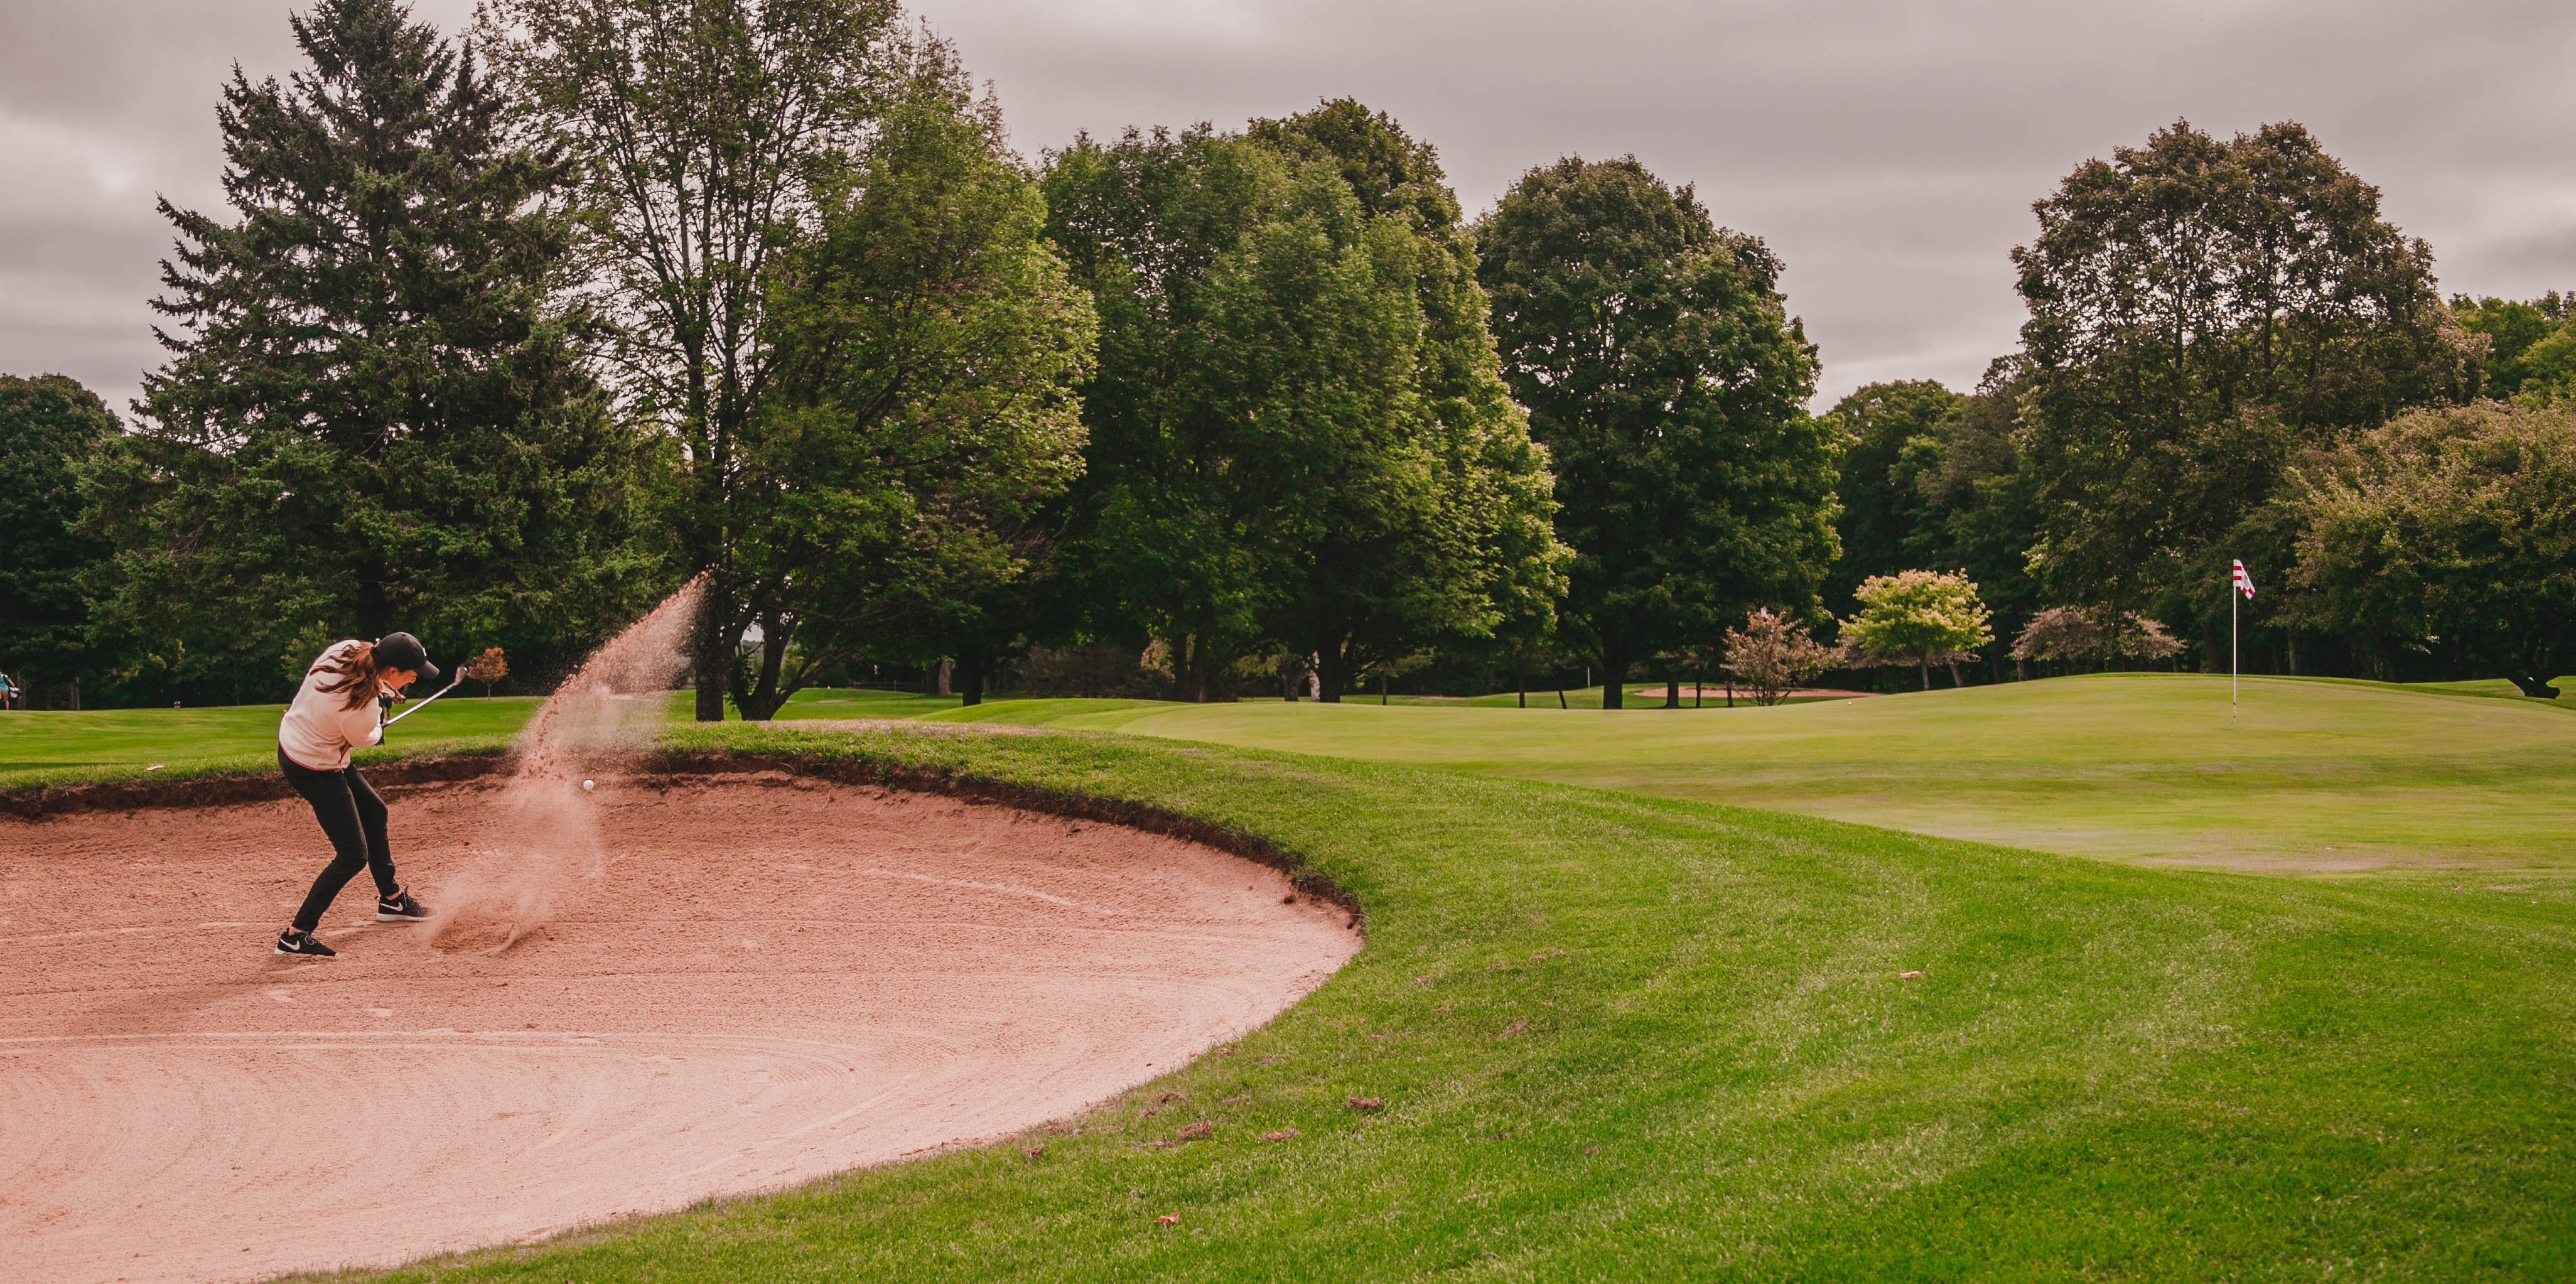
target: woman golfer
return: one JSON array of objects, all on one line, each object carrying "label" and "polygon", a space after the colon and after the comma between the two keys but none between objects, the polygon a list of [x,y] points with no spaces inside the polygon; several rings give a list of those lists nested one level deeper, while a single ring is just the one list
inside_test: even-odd
[{"label": "woman golfer", "polygon": [[398,884],[387,841],[387,808],[350,762],[351,750],[381,742],[383,713],[415,679],[434,681],[440,675],[415,637],[399,631],[374,642],[345,640],[330,646],[313,664],[279,727],[279,763],[289,783],[311,806],[337,854],[314,882],[290,926],[279,934],[274,950],[280,954],[331,957],[336,953],[313,936],[321,917],[345,885],[362,867],[371,871],[379,892],[375,915],[380,923],[425,920],[428,912]]}]

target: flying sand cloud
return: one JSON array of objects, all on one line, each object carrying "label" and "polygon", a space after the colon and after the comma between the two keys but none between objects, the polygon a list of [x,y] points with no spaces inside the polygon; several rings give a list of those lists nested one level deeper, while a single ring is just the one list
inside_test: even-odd
[{"label": "flying sand cloud", "polygon": [[[1387,111],[1437,146],[1469,211],[1485,208],[1521,171],[1570,151],[1598,157],[1632,152],[1671,181],[1695,183],[1721,223],[1764,236],[1788,263],[1784,286],[1823,352],[1827,396],[1877,378],[1936,377],[1962,387],[2012,344],[2021,315],[2006,254],[2030,233],[2029,205],[2075,165],[2182,117],[2222,134],[2297,118],[2384,195],[2388,217],[2433,244],[2445,290],[2525,296],[2576,284],[2576,176],[2565,167],[2576,91],[2562,70],[2576,50],[2576,7],[2514,0],[2442,5],[2320,2],[1940,5],[1885,0],[1789,5],[1626,0],[1578,6],[1522,0],[1443,4],[1342,0],[921,0],[912,11],[958,43],[975,74],[994,83],[1026,152],[1133,124],[1239,123],[1348,93]],[[150,206],[155,192],[201,208],[219,203],[216,89],[236,59],[256,78],[293,68],[284,0],[212,5],[181,0],[0,0],[0,250],[0,370],[69,372],[121,404],[158,359],[147,306],[170,235]],[[419,16],[459,30],[471,0],[418,0]]]}]

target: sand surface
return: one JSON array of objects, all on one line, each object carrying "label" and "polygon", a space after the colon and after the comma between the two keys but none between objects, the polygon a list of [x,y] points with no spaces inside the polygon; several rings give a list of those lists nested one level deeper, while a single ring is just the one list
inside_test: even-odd
[{"label": "sand surface", "polygon": [[[298,962],[267,951],[328,849],[303,803],[0,821],[0,1280],[246,1280],[540,1237],[582,1224],[792,1183],[1068,1116],[1261,1023],[1323,982],[1360,943],[1340,910],[1299,897],[1276,871],[1173,838],[948,799],[773,777],[717,785],[601,781],[599,856],[554,894],[549,920],[495,954],[490,937],[373,922],[369,879],[361,873],[323,924],[338,959]],[[394,797],[393,846],[406,880],[429,901],[488,873],[494,789],[466,783]]]}]

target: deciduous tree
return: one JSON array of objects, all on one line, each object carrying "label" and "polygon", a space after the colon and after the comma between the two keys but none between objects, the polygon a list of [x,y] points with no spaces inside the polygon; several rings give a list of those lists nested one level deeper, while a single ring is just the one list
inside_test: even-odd
[{"label": "deciduous tree", "polygon": [[2016,661],[2031,662],[2105,663],[2122,659],[2149,661],[2168,659],[2181,653],[2184,644],[2171,636],[2160,622],[2135,614],[2074,607],[2053,607],[2035,613],[2018,633],[2010,653]]},{"label": "deciduous tree", "polygon": [[719,721],[747,620],[755,616],[736,559],[751,470],[740,440],[772,395],[775,351],[763,341],[772,257],[816,231],[823,210],[815,186],[874,121],[896,14],[894,0],[493,0],[482,25],[507,53],[504,65],[544,129],[564,143],[578,167],[587,237],[583,262],[616,328],[617,387],[628,406],[666,431],[681,449],[681,477],[672,516],[682,558],[691,570],[710,570],[705,612],[693,646],[697,719]]},{"label": "deciduous tree", "polygon": [[1546,465],[1497,377],[1467,248],[1435,163],[1386,118],[1346,102],[1234,136],[1132,132],[1111,145],[1085,139],[1054,158],[1048,178],[1054,236],[1098,299],[1103,322],[1101,371],[1085,392],[1093,445],[1080,499],[1080,563],[1101,632],[1137,631],[1166,639],[1182,694],[1200,700],[1226,693],[1247,654],[1312,655],[1326,700],[1446,638],[1485,636],[1511,619],[1544,618],[1561,556],[1548,529]]},{"label": "deciduous tree", "polygon": [[2420,411],[2364,434],[2300,466],[2293,504],[2303,518],[2295,580],[2301,592],[2297,609],[2318,626],[2359,632],[2401,646],[2428,648],[2448,638],[2481,664],[2531,696],[2555,697],[2553,682],[2576,658],[2576,413],[2484,401],[2472,407]]},{"label": "deciduous tree", "polygon": [[1917,664],[1924,690],[1929,690],[1929,664],[1940,661],[1951,666],[1954,685],[1958,684],[1957,662],[1975,658],[1975,650],[1992,642],[1989,611],[1978,596],[1977,586],[1962,574],[1909,570],[1894,576],[1871,577],[1856,593],[1862,609],[1841,625],[1841,646],[1847,657],[1857,664]]},{"label": "deciduous tree", "polygon": [[2465,395],[2475,352],[2437,295],[2429,249],[2380,217],[2378,191],[2347,171],[2304,127],[2286,122],[2224,140],[2179,122],[2107,161],[2087,161],[2037,206],[2038,237],[2013,253],[2030,316],[2022,331],[2028,389],[2020,444],[2041,487],[2041,536],[2036,562],[2058,600],[2222,617],[2224,601],[2205,587],[2222,582],[2231,555],[2287,560],[2275,527],[2247,524],[2276,493],[2288,464],[2302,450],[2416,407]]},{"label": "deciduous tree", "polygon": [[1817,643],[1803,624],[1765,608],[1749,614],[1741,626],[1729,629],[1723,637],[1724,668],[1737,683],[1747,687],[1758,705],[1768,706],[1783,702],[1791,692],[1837,663],[1836,649]]},{"label": "deciduous tree", "polygon": [[1007,149],[998,106],[972,100],[970,82],[947,47],[927,39],[905,43],[875,130],[817,185],[817,233],[779,258],[765,331],[776,385],[737,437],[739,482],[728,508],[733,637],[756,624],[758,649],[727,669],[729,692],[745,719],[764,720],[817,673],[870,653],[937,662],[966,648],[1045,543],[1041,512],[1079,474],[1084,436],[1073,388],[1092,363],[1096,323],[1089,301],[1043,238],[1044,206],[1036,180]]},{"label": "deciduous tree", "polygon": [[1478,227],[1479,275],[1488,292],[1505,381],[1530,415],[1532,435],[1551,452],[1559,538],[1574,551],[1564,612],[1570,629],[1597,654],[1605,707],[1620,707],[1630,668],[1650,656],[1674,653],[1761,602],[1809,611],[1836,555],[1832,518],[1838,439],[1803,409],[1817,373],[1816,355],[1776,289],[1780,263],[1758,239],[1716,227],[1690,187],[1669,188],[1632,158],[1593,163],[1572,156],[1524,175]]},{"label": "deciduous tree", "polygon": [[1937,519],[1928,496],[1910,482],[1928,459],[1937,459],[1945,427],[1964,410],[1966,399],[1933,380],[1871,383],[1843,397],[1824,418],[1842,442],[1836,490],[1839,512],[1835,524],[1841,552],[1826,592],[1827,605],[1838,611],[1851,608],[1853,591],[1870,576],[1892,574],[1916,564],[1907,546],[1919,527]]},{"label": "deciduous tree", "polygon": [[48,686],[95,674],[98,658],[92,637],[83,581],[112,554],[112,547],[82,528],[87,506],[77,487],[78,470],[94,452],[117,436],[118,423],[97,396],[69,377],[48,375],[31,378],[0,376],[0,671],[33,685]]}]

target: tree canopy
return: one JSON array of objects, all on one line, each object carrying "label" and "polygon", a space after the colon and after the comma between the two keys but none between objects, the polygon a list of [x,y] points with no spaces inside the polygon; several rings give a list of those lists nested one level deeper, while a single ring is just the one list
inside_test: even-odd
[{"label": "tree canopy", "polygon": [[1841,552],[1827,590],[1827,604],[1838,611],[1850,608],[1856,588],[1871,575],[1891,574],[1915,564],[1911,547],[1919,527],[1930,524],[1929,499],[1912,482],[1929,452],[1937,452],[1943,440],[1943,429],[1962,412],[1966,399],[1933,380],[1867,384],[1842,398],[1825,418],[1842,440],[1836,494],[1840,510],[1835,524]]},{"label": "tree canopy", "polygon": [[2205,619],[2230,556],[2286,562],[2285,537],[2258,518],[2298,451],[2414,408],[2467,395],[2474,350],[2436,294],[2429,249],[2380,217],[2378,192],[2335,161],[2303,126],[2284,122],[2224,141],[2181,122],[2078,168],[2036,208],[2040,234],[2013,255],[2030,316],[2022,331],[2026,396],[2020,444],[2041,487],[2039,568],[2057,600],[2145,610],[2156,604]]},{"label": "tree canopy", "polygon": [[814,185],[873,124],[884,80],[894,67],[894,0],[494,0],[482,20],[513,86],[542,129],[567,149],[585,232],[583,268],[616,325],[612,384],[627,408],[670,436],[680,450],[669,520],[687,569],[712,571],[694,651],[698,720],[718,720],[751,609],[736,579],[733,511],[748,480],[738,440],[771,395],[774,357],[763,331],[773,255],[815,230],[822,206]]},{"label": "tree canopy", "polygon": [[78,468],[119,433],[117,422],[98,397],[73,380],[57,374],[26,378],[0,375],[0,671],[33,685],[95,676],[97,653],[90,632],[87,573],[110,552],[107,545],[81,527],[86,506],[78,490]]},{"label": "tree canopy", "polygon": [[2555,697],[2551,681],[2576,660],[2576,415],[2563,408],[2532,408],[2485,402],[2470,407],[2420,411],[2361,435],[2299,468],[2294,504],[2303,518],[2295,583],[2305,592],[2301,608],[2320,627],[2353,631],[2377,646],[2428,649],[2448,645],[2508,678],[2527,695]]},{"label": "tree canopy", "polygon": [[1817,375],[1817,356],[1777,291],[1779,262],[1757,238],[1717,228],[1689,186],[1671,188],[1631,158],[1596,163],[1570,157],[1525,173],[1477,228],[1480,278],[1488,291],[1504,377],[1554,464],[1558,537],[1574,551],[1563,615],[1598,657],[1605,707],[1619,708],[1629,668],[1642,660],[1713,640],[1723,623],[1765,603],[1808,615],[1837,552],[1832,521],[1838,438],[1803,409]]},{"label": "tree canopy", "polygon": [[1035,180],[1007,150],[997,106],[971,100],[971,84],[944,45],[913,43],[872,134],[817,185],[818,231],[779,257],[764,324],[775,388],[736,437],[738,482],[727,508],[731,600],[721,627],[735,638],[757,626],[757,654],[728,668],[728,692],[746,719],[765,719],[818,672],[868,653],[951,656],[992,593],[1019,580],[1042,545],[1041,510],[1079,474],[1084,436],[1072,387],[1092,362],[1095,320],[1089,301],[1042,238],[1044,206]]},{"label": "tree canopy", "polygon": [[1236,135],[1131,131],[1112,144],[1084,138],[1052,159],[1047,178],[1052,236],[1096,299],[1102,322],[1099,371],[1084,390],[1091,445],[1077,503],[1076,549],[1091,628],[1132,640],[1163,638],[1184,696],[1213,699],[1268,649],[1312,658],[1325,699],[1445,638],[1486,636],[1508,617],[1545,614],[1559,554],[1549,533],[1547,466],[1499,381],[1466,243],[1438,214],[1453,207],[1427,154],[1384,117],[1347,102]]},{"label": "tree canopy", "polygon": [[1897,575],[1871,577],[1856,593],[1861,609],[1841,625],[1842,646],[1848,658],[1857,663],[1914,663],[1918,668],[1924,689],[1930,689],[1929,666],[1936,662],[1954,665],[1993,641],[1989,612],[1979,596],[1976,584],[1960,574],[1910,569]]}]

